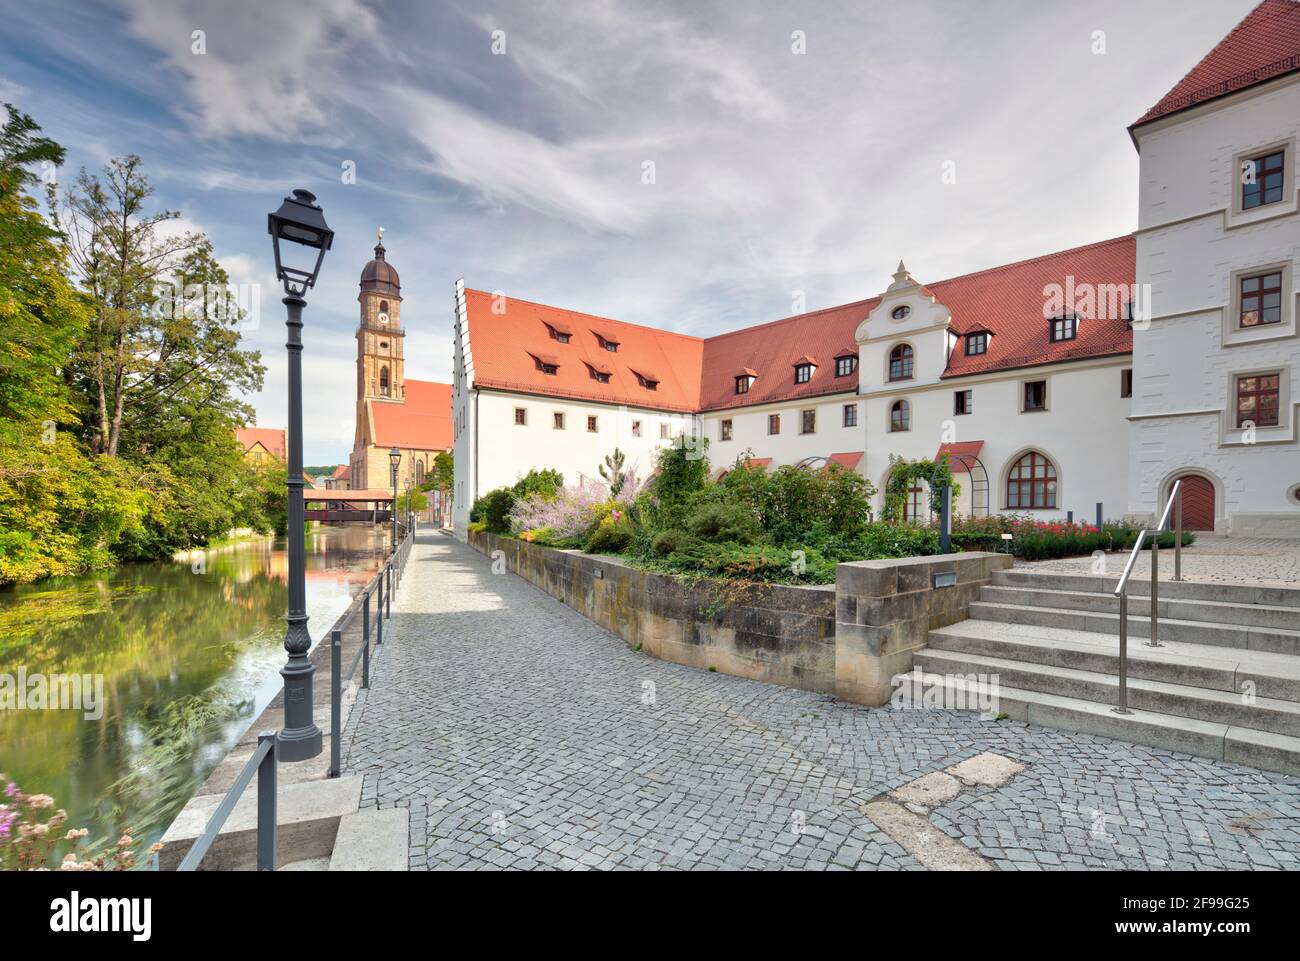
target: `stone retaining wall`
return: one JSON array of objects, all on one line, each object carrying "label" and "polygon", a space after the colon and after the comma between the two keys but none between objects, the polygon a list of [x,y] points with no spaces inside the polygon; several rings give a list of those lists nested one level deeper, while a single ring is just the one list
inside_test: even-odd
[{"label": "stone retaining wall", "polygon": [[[483,532],[469,531],[469,544],[635,647],[672,662],[823,693],[874,706],[888,703],[893,675],[911,670],[912,652],[925,644],[928,631],[966,618],[968,604],[991,579],[991,571],[1011,566],[1010,555],[981,553],[841,563],[836,586],[742,585],[719,581],[688,581],[631,567],[618,558],[558,550]],[[935,587],[934,574],[956,574],[952,587]]]}]

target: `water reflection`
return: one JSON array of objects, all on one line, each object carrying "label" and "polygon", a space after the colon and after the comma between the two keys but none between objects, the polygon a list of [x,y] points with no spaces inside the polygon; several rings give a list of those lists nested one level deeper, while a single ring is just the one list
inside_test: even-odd
[{"label": "water reflection", "polygon": [[[87,826],[93,838],[115,840],[126,825],[135,828],[137,838],[155,839],[279,688],[287,588],[287,556],[283,539],[264,539],[193,553],[174,562],[128,565],[102,575],[55,579],[0,592],[0,674],[101,674],[104,686],[103,717],[95,722],[72,710],[0,710],[0,768],[30,793],[48,793],[69,812],[69,826]],[[379,566],[387,548],[382,527],[325,527],[307,535],[307,606],[313,640],[322,635]]]}]

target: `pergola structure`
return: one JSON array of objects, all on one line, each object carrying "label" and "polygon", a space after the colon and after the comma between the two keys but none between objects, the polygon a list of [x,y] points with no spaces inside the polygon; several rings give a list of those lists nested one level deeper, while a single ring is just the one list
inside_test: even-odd
[{"label": "pergola structure", "polygon": [[306,490],[303,495],[306,506],[305,520],[382,523],[390,520],[393,497],[392,492],[376,489],[357,490]]}]

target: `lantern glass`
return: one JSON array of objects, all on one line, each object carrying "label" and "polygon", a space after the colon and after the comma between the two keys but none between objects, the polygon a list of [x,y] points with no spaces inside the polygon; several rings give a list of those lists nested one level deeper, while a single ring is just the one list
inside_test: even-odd
[{"label": "lantern glass", "polygon": [[[289,294],[299,296],[315,284],[325,252],[332,245],[333,231],[328,228],[321,209],[312,192],[296,188],[291,197],[286,198],[277,211],[268,215],[268,233],[272,235],[277,275]],[[281,240],[290,242],[294,247],[282,248]],[[308,253],[311,249],[317,251],[313,259]],[[286,256],[294,258],[294,263],[287,263]]]}]

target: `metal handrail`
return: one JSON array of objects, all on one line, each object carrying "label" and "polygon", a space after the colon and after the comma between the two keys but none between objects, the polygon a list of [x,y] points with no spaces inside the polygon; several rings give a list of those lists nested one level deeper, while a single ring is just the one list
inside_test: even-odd
[{"label": "metal handrail", "polygon": [[1125,715],[1133,713],[1127,707],[1128,581],[1147,534],[1152,534],[1151,553],[1150,631],[1147,647],[1159,647],[1158,587],[1159,537],[1169,523],[1171,509],[1175,520],[1175,570],[1173,580],[1181,581],[1181,555],[1183,536],[1182,497],[1182,480],[1177,480],[1174,485],[1162,515],[1154,528],[1140,531],[1114,592],[1119,598],[1119,636],[1118,701],[1115,713]]},{"label": "metal handrail", "polygon": [[[391,618],[391,602],[395,587],[399,585],[414,537],[414,531],[399,524],[403,531],[402,539],[392,554],[361,591],[360,600],[335,624],[330,633],[331,657],[331,756],[327,777],[336,778],[341,775],[341,708],[343,684],[352,679],[360,662],[362,669],[361,689],[369,689],[371,631],[372,623],[375,628],[375,645],[383,644],[383,621]],[[342,672],[342,635],[359,611],[362,615],[362,643],[346,673]],[[377,601],[377,615],[372,621],[371,612],[372,595]]]},{"label": "metal handrail", "polygon": [[256,865],[258,871],[275,871],[277,817],[276,810],[276,767],[278,759],[277,734],[273,731],[259,733],[257,747],[201,833],[179,865],[177,871],[196,871],[255,772],[257,777]]}]

